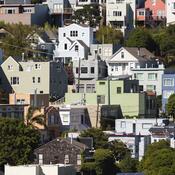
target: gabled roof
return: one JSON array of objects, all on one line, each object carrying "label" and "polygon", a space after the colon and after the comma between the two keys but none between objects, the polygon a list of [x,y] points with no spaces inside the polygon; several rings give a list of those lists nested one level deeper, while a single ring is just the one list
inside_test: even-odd
[{"label": "gabled roof", "polygon": [[71,50],[77,42],[85,48],[89,49],[88,48],[88,46],[81,40],[75,40],[71,46],[70,47]]},{"label": "gabled roof", "polygon": [[57,138],[45,144],[40,146],[41,147],[39,147],[34,150],[39,150],[40,149],[48,146],[53,143],[58,141],[58,142],[62,143],[60,142],[66,142],[71,145],[75,146],[76,148],[81,149],[83,150],[89,148],[84,144],[79,142],[73,139],[72,140],[69,138]]}]

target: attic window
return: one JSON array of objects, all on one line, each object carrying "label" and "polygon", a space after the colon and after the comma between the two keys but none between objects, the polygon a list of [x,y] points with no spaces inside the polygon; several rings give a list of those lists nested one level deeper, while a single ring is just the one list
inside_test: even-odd
[{"label": "attic window", "polygon": [[124,58],[124,52],[121,52],[121,58]]},{"label": "attic window", "polygon": [[78,49],[78,45],[75,46],[75,51],[78,52],[79,48]]}]

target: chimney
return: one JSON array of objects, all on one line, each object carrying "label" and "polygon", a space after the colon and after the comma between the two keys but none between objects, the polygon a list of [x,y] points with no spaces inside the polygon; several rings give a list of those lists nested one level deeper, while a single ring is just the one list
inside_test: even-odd
[{"label": "chimney", "polygon": [[140,47],[138,47],[137,54],[139,57],[140,55]]}]

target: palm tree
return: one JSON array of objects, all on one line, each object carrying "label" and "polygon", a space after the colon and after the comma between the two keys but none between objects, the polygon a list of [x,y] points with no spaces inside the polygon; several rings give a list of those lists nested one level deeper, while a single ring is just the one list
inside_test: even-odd
[{"label": "palm tree", "polygon": [[34,107],[29,107],[28,112],[25,118],[25,121],[26,125],[36,129],[38,129],[38,126],[37,128],[36,124],[39,125],[46,127],[46,123],[44,114],[35,114],[38,110],[40,113],[40,108]]}]

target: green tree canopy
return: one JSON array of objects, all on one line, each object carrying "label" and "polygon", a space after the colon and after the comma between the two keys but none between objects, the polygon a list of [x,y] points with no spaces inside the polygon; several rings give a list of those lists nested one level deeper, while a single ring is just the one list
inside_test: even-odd
[{"label": "green tree canopy", "polygon": [[129,156],[130,158],[131,154],[130,151],[127,147],[122,141],[118,140],[115,140],[108,143],[108,149],[110,149],[112,151],[116,161],[120,161],[126,157],[127,156]]},{"label": "green tree canopy", "polygon": [[142,171],[146,174],[144,175],[174,175],[175,173],[175,168],[174,170],[175,164],[175,150],[169,147],[169,143],[163,140],[162,141],[155,143],[151,144],[148,148],[145,155],[140,163],[140,171]]},{"label": "green tree canopy", "polygon": [[23,121],[16,120],[14,119],[0,118],[0,167],[1,167],[5,164],[15,165],[22,164],[26,164],[31,163],[34,157],[32,155],[34,149],[38,146],[40,138],[40,136],[37,130],[34,130],[24,124]]},{"label": "green tree canopy", "polygon": [[77,23],[89,24],[91,27],[95,27],[100,25],[101,16],[100,15],[100,10],[98,5],[94,4],[95,5],[84,5],[83,8],[75,11],[73,17],[72,15],[72,20]]},{"label": "green tree canopy", "polygon": [[121,31],[108,26],[101,26],[97,32],[96,37],[98,42],[106,44],[121,44],[123,41],[123,35]]},{"label": "green tree canopy", "polygon": [[95,170],[97,175],[105,175],[109,174],[112,175],[116,174],[116,168],[115,161],[112,151],[111,151],[108,149],[97,149],[95,152],[94,156],[95,162]]},{"label": "green tree canopy", "polygon": [[150,30],[148,30],[144,28],[137,28],[133,30],[129,35],[128,39],[126,41],[125,45],[129,47],[142,47],[146,48],[151,51],[155,51],[157,46],[156,45],[155,41],[153,40],[152,36],[149,31]]},{"label": "green tree canopy", "polygon": [[171,97],[168,98],[168,102],[166,106],[167,111],[169,116],[172,116],[174,120],[175,116],[175,94],[173,94],[169,96]]}]

